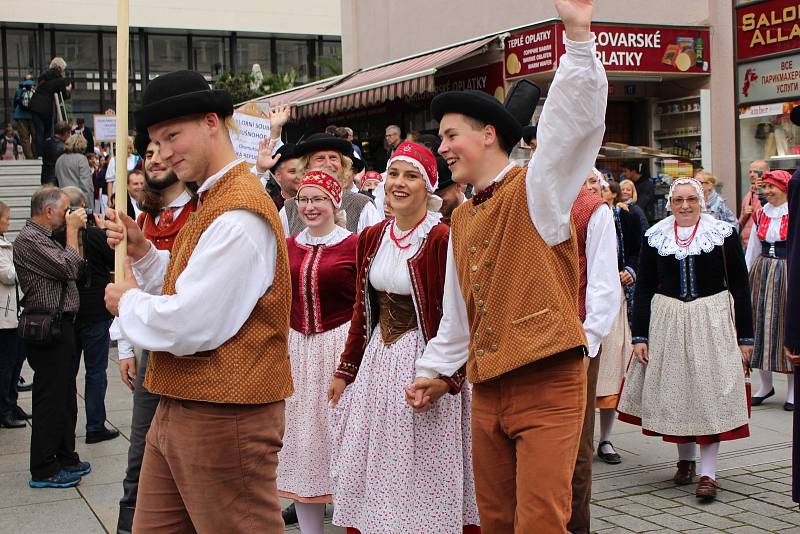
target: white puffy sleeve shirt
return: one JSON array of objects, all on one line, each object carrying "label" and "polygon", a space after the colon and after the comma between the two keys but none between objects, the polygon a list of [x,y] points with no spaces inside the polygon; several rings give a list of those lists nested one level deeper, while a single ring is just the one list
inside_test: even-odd
[{"label": "white puffy sleeve shirt", "polygon": [[[597,156],[605,129],[605,116],[608,86],[604,68],[595,54],[596,47],[594,37],[591,41],[577,42],[565,39],[566,54],[562,58],[547,97],[537,129],[538,148],[528,167],[526,177],[526,198],[532,223],[545,242],[552,246],[571,238],[571,208]],[[459,285],[451,238],[448,246],[442,317],[437,336],[428,343],[424,353],[416,362],[416,375],[424,377],[451,376],[467,362],[469,349],[469,324],[466,307]],[[501,180],[514,164],[509,164],[494,180]]]},{"label": "white puffy sleeve shirt", "polygon": [[[225,213],[216,219],[202,235],[185,268],[176,281],[175,295],[160,295],[170,253],[151,247],[147,254],[132,265],[141,288],[127,291],[119,302],[119,325],[121,334],[135,346],[152,351],[164,351],[181,356],[218,348],[237,333],[251,314],[259,298],[263,296],[273,283],[277,253],[276,235],[261,217],[246,210],[234,210]],[[205,192],[226,172],[242,161],[236,160],[205,181],[197,193]]]}]

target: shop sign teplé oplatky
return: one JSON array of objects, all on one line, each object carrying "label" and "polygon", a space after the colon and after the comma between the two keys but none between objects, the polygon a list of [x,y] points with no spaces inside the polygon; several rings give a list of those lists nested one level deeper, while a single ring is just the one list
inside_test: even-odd
[{"label": "shop sign tepl\u00e9 oplatky", "polygon": [[736,9],[737,53],[738,60],[746,60],[773,54],[795,50],[800,48],[800,0],[772,0],[765,2],[741,6]]},{"label": "shop sign tepl\u00e9 oplatky", "polygon": [[501,63],[500,62],[480,67],[452,73],[444,74],[436,74],[435,79],[435,90],[436,94],[447,91],[462,90],[479,90],[495,96],[499,101],[503,101],[505,97],[503,73]]},{"label": "shop sign tepl\u00e9 oplatky", "polygon": [[[607,71],[669,73],[696,73],[701,74],[710,72],[710,32],[704,28],[678,27],[653,27],[607,24],[593,24],[592,29],[597,39],[597,54]],[[557,66],[558,59],[564,52],[564,26],[559,21],[511,35],[505,40],[505,73],[507,78],[519,77],[554,70]]]},{"label": "shop sign tepl\u00e9 oplatky", "polygon": [[794,98],[800,95],[800,55],[793,55],[738,65],[738,83],[737,94],[738,102],[743,103]]}]

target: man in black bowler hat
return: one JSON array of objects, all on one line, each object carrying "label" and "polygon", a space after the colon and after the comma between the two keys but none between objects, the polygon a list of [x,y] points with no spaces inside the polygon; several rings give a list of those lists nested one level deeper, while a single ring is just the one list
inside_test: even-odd
[{"label": "man in black bowler hat", "polygon": [[235,155],[226,122],[234,111],[229,93],[210,89],[202,74],[181,70],[160,76],[149,84],[143,96],[143,107],[134,113],[138,130],[147,131],[160,156],[181,181],[198,184],[198,207],[178,233],[170,254],[147,241],[135,222],[119,211],[110,215],[108,242],[115,247],[127,233],[126,280],[106,286],[105,304],[119,319],[120,334],[134,345],[150,351],[143,387],[161,398],[146,439],[133,526],[133,532],[280,532],[283,528],[276,484],[277,454],[282,445],[284,426],[284,399],[293,393],[287,343],[291,298],[288,259],[277,210],[251,168]]}]

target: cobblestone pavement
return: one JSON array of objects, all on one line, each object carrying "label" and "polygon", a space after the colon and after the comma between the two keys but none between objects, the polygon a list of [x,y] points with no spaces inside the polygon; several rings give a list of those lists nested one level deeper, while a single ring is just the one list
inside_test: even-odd
[{"label": "cobblestone pavement", "polygon": [[[776,395],[752,411],[751,438],[722,444],[717,478],[722,487],[717,502],[700,505],[693,494],[694,486],[677,487],[670,481],[675,469],[676,447],[655,438],[644,437],[638,428],[617,421],[612,441],[623,458],[623,464],[613,466],[594,460],[592,530],[604,534],[628,532],[675,532],[712,533],[800,532],[800,513],[790,497],[791,414],[782,410],[785,381],[779,378],[775,383]],[[115,532],[118,505],[126,464],[130,423],[131,395],[119,380],[117,363],[112,355],[108,369],[109,385],[106,401],[108,425],[120,430],[122,437],[92,446],[84,444],[85,426],[83,402],[79,399],[79,409],[77,449],[82,458],[91,462],[94,469],[77,488],[60,490],[33,490],[27,487],[30,428],[0,430],[0,534],[40,533],[81,534]],[[30,393],[22,393],[19,404],[30,411]],[[344,530],[327,524],[326,533],[344,534]],[[26,368],[22,374],[30,379],[32,372]],[[82,394],[83,384],[81,371],[78,387]],[[300,530],[293,526],[285,531],[296,533]]]}]

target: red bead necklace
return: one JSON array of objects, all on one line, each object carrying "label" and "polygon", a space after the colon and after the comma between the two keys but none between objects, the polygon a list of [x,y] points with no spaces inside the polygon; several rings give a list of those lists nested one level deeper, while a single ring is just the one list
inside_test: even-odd
[{"label": "red bead necklace", "polygon": [[676,221],[674,224],[674,235],[676,244],[682,248],[686,248],[690,245],[694,238],[698,230],[700,220],[697,221],[692,232],[688,239],[680,239],[678,235],[678,226]]},{"label": "red bead necklace", "polygon": [[390,237],[397,247],[402,250],[408,249],[412,245],[410,243],[403,245],[402,242],[410,237],[417,228],[426,220],[427,216],[427,212],[423,216],[418,223],[417,223],[404,235],[398,238],[395,234],[396,218],[392,223],[390,227]]}]

